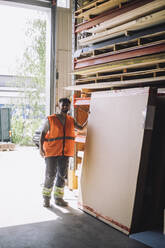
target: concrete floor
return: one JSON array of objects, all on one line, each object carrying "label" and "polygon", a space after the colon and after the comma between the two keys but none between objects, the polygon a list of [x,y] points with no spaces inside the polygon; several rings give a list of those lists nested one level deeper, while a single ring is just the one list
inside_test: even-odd
[{"label": "concrete floor", "polygon": [[148,247],[143,244],[131,239],[125,235],[96,219],[95,218],[84,213],[77,208],[77,201],[74,193],[66,189],[65,192],[65,199],[69,201],[69,207],[65,208],[54,206],[52,201],[52,207],[48,209],[42,207],[42,198],[41,194],[44,176],[45,164],[44,159],[40,157],[38,149],[34,147],[16,147],[15,151],[10,151],[0,152],[0,194],[1,198],[0,203],[0,248],[53,248],[51,247],[62,248],[66,247],[75,248],[84,248],[88,247],[95,248],[143,248]]}]

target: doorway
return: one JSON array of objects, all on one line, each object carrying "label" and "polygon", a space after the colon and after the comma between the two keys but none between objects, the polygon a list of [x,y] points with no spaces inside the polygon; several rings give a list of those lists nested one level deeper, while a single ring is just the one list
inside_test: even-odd
[{"label": "doorway", "polygon": [[141,228],[145,230],[159,230],[162,234],[163,230],[164,211],[165,205],[165,196],[164,192],[165,184],[165,131],[165,95],[157,95],[156,102],[156,107],[154,127],[152,136],[150,156],[149,164],[149,168],[147,176],[147,180],[143,205]]},{"label": "doorway", "polygon": [[50,8],[31,6],[23,4],[9,3],[8,2],[4,3],[1,2],[0,9],[0,29],[1,33],[0,48],[1,57],[0,60],[0,103],[1,107],[7,107],[11,109],[12,142],[21,144],[22,145],[33,145],[32,138],[35,131],[37,129],[41,126],[42,122],[50,112],[50,13]]}]

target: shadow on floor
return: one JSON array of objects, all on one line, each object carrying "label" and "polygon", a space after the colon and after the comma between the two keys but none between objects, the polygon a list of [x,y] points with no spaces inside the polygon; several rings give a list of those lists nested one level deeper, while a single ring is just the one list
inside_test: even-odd
[{"label": "shadow on floor", "polygon": [[69,207],[64,209],[57,207],[52,206],[52,207],[45,210],[50,211],[57,215],[57,220],[48,221],[37,223],[7,227],[0,228],[0,247],[3,248],[69,248],[145,248],[149,247],[135,240],[129,238],[129,237],[105,224],[93,217],[87,214]]}]

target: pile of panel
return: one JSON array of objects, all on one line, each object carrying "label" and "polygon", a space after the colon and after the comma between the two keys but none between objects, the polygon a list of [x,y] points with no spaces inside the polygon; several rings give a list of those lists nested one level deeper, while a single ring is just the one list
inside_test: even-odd
[{"label": "pile of panel", "polygon": [[163,85],[165,78],[165,0],[159,0],[95,0],[84,5],[75,12],[75,17],[79,23],[75,27],[75,32],[77,39],[77,49],[74,55],[74,63],[75,85],[67,88],[69,89],[90,92],[99,89],[106,89],[124,87],[129,87],[147,85]]}]

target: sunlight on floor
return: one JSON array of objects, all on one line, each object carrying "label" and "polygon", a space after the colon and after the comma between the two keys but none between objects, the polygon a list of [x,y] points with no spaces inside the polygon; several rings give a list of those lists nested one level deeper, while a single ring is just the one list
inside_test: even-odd
[{"label": "sunlight on floor", "polygon": [[[47,221],[51,220],[55,220],[62,217],[56,213],[59,211],[64,214],[68,213],[73,209],[77,209],[77,197],[74,192],[71,191],[66,188],[65,191],[65,200],[69,202],[69,208],[64,208],[56,206],[57,211],[49,211],[52,209],[47,209],[42,206],[43,201],[41,195],[44,176],[45,164],[44,159],[40,157],[38,149],[34,147],[16,147],[15,151],[10,151],[0,152],[0,193],[1,197],[0,212],[1,213],[0,220],[0,227],[5,227],[9,226],[26,224]],[[54,209],[54,203],[52,199],[51,205]]]}]

